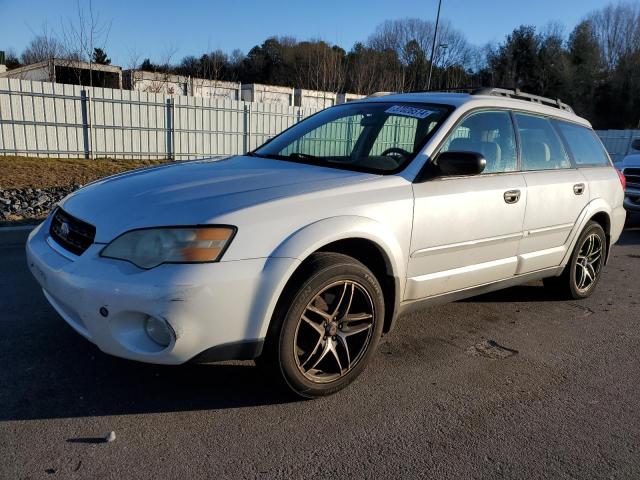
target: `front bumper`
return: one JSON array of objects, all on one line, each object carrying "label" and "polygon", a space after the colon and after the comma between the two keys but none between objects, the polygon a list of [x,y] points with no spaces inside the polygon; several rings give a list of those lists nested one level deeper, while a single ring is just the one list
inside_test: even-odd
[{"label": "front bumper", "polygon": [[636,213],[640,211],[640,188],[627,186],[625,192],[624,207],[627,211]]},{"label": "front bumper", "polygon": [[[219,347],[231,357],[239,350],[232,346],[261,341],[266,329],[268,306],[272,300],[265,292],[265,282],[277,283],[272,279],[286,275],[298,260],[286,258],[262,258],[204,264],[177,265],[173,264],[162,265],[150,270],[142,270],[127,262],[103,258],[98,255],[104,244],[94,244],[79,257],[66,252],[48,236],[48,220],[33,231],[29,237],[26,249],[29,269],[40,284],[47,299],[59,314],[79,333],[108,354],[144,362],[164,364],[181,364],[212,348]],[[144,331],[144,322],[149,315],[166,321],[176,335],[168,347],[164,348],[152,341]],[[102,307],[108,311],[106,318],[100,311]]]}]

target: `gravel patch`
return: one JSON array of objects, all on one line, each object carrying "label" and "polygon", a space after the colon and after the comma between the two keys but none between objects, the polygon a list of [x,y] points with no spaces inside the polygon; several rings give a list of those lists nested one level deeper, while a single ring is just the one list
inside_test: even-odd
[{"label": "gravel patch", "polygon": [[81,185],[71,185],[69,186],[63,186],[40,188],[0,189],[0,221],[11,222],[31,219],[36,220],[45,217],[57,203],[67,195],[81,187]]}]

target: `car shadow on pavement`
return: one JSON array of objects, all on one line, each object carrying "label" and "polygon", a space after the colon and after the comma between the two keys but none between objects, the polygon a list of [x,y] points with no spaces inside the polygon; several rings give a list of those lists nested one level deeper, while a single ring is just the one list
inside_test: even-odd
[{"label": "car shadow on pavement", "polygon": [[476,296],[461,300],[460,302],[472,303],[513,302],[539,302],[562,301],[564,300],[543,286],[541,282],[536,282],[529,284],[521,285]]},{"label": "car shadow on pavement", "polygon": [[[0,421],[174,412],[227,409],[286,403],[299,400],[281,388],[276,389],[264,373],[251,362],[228,362],[217,364],[187,364],[179,366],[150,365],[116,358],[103,353],[80,337],[52,313],[49,345],[57,345],[49,350],[41,350],[26,363],[21,361],[14,365],[7,365],[0,374],[0,382],[7,386],[0,394]],[[90,442],[94,439],[74,439],[73,442]]]}]

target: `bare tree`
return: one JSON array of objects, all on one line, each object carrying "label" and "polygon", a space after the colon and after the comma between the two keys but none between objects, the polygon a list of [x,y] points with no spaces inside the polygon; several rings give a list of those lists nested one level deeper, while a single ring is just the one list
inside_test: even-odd
[{"label": "bare tree", "polygon": [[[416,52],[420,52],[424,55],[430,53],[435,27],[433,22],[416,18],[407,18],[398,20],[388,20],[379,25],[366,43],[370,48],[379,52],[394,51],[401,63],[395,73],[397,78],[389,81],[400,88],[417,89],[424,88],[423,80],[414,74],[409,76],[406,85],[404,79],[405,69],[416,59]],[[444,78],[436,78],[435,84],[443,86],[453,83],[459,83],[460,73],[464,73],[466,69],[470,68],[473,61],[473,49],[469,44],[464,34],[454,29],[449,21],[443,20],[440,24],[436,41],[436,49],[433,62],[441,71],[452,69],[452,74],[446,74]]]},{"label": "bare tree", "polygon": [[541,32],[538,36],[539,40],[539,48],[538,52],[539,62],[539,91],[542,95],[546,95],[564,93],[565,84],[570,72],[569,62],[564,49],[565,39],[565,29],[562,24],[555,22],[551,22],[542,28]]},{"label": "bare tree", "polygon": [[[376,31],[368,38],[368,45],[372,48],[381,51],[389,49],[396,51],[401,60],[406,61],[403,52],[405,45],[411,41],[415,41],[423,52],[430,52],[434,29],[433,22],[415,18],[406,18],[401,20],[386,21],[377,27]],[[441,20],[435,45],[447,45],[447,49],[437,48],[434,63],[444,67],[456,64],[466,67],[470,61],[471,48],[463,33],[455,29],[449,21]]]},{"label": "bare tree", "polygon": [[604,8],[591,13],[587,18],[591,23],[603,53],[606,66],[609,70],[613,70],[622,56],[627,55],[640,49],[640,3],[630,3],[622,2],[615,4],[610,4]]},{"label": "bare tree", "polygon": [[397,52],[400,58],[402,58],[402,51],[405,45],[412,40],[416,42],[423,51],[429,51],[433,36],[434,26],[433,22],[415,18],[406,18],[397,20],[388,20],[379,25],[367,41],[368,46],[378,51],[393,50]]},{"label": "bare tree", "polygon": [[229,59],[226,53],[219,49],[202,55],[196,67],[197,76],[192,78],[194,90],[200,88],[203,96],[205,91],[205,86],[207,87],[206,91],[210,97],[214,97],[218,95],[218,90],[225,72],[229,64]]},{"label": "bare tree", "polygon": [[239,49],[234,49],[231,53],[229,58],[230,76],[230,80],[234,81],[238,81],[242,66],[247,56]]},{"label": "bare tree", "polygon": [[321,40],[313,40],[298,43],[295,47],[295,52],[292,60],[295,70],[295,83],[301,87],[323,91],[338,92],[343,89],[346,76],[344,60],[345,51],[336,46],[332,46]]},{"label": "bare tree", "polygon": [[[61,21],[61,27],[63,42],[64,59],[69,60],[69,66],[73,68],[74,64],[73,62],[78,60],[86,62],[90,64],[88,81],[90,86],[93,86],[93,55],[96,48],[105,49],[108,40],[111,27],[111,21],[103,21],[100,16],[99,12],[94,12],[92,0],[87,0],[87,9],[77,0],[76,18],[70,18],[65,21]],[[79,84],[83,84],[81,72],[82,69],[76,68]]]},{"label": "bare tree", "polygon": [[37,34],[34,39],[33,38],[21,55],[21,60],[23,64],[27,65],[44,61],[52,60],[63,55],[64,48],[61,42],[56,37],[53,31],[49,29],[47,25],[43,24],[41,33]]},{"label": "bare tree", "polygon": [[445,20],[441,22],[438,32],[438,37],[436,40],[436,45],[446,45],[446,48],[440,48],[436,49],[434,60],[434,64],[442,68],[446,68],[455,65],[466,69],[470,65],[472,49],[463,33],[453,28],[450,22]]},{"label": "bare tree", "polygon": [[374,81],[375,77],[375,65],[369,60],[371,56],[371,50],[361,43],[357,43],[347,58],[347,69],[349,73],[350,84],[355,93],[364,94],[373,93],[375,89]]},{"label": "bare tree", "polygon": [[135,70],[139,68],[141,61],[142,56],[135,46],[132,46],[128,51],[127,69],[131,70]]}]

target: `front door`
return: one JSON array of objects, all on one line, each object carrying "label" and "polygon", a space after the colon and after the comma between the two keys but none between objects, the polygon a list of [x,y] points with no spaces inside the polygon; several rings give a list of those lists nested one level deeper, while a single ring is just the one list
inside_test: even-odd
[{"label": "front door", "polygon": [[405,300],[414,300],[476,286],[512,277],[517,269],[517,259],[528,192],[523,175],[518,171],[515,135],[509,111],[480,111],[469,115],[453,129],[440,151],[469,151],[482,153],[488,162],[483,174],[463,177],[442,177],[414,184],[414,217]]}]

